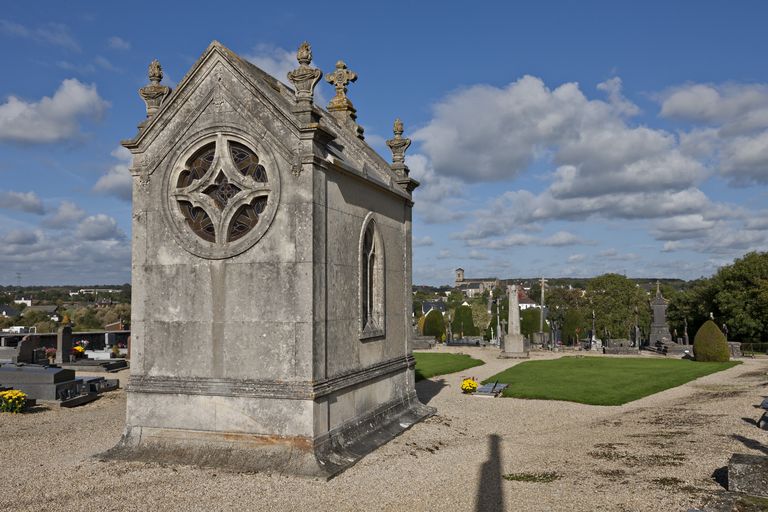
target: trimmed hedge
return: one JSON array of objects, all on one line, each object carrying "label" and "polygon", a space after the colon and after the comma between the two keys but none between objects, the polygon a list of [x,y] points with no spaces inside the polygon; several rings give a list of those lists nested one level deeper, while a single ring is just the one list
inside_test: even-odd
[{"label": "trimmed hedge", "polygon": [[730,353],[726,338],[719,328],[712,320],[708,320],[700,327],[695,336],[694,341],[694,356],[696,361],[715,362],[726,362],[730,360]]}]

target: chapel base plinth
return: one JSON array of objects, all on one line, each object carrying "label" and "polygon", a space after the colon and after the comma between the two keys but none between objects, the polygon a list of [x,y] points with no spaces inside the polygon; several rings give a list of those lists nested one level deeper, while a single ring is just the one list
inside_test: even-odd
[{"label": "chapel base plinth", "polygon": [[139,426],[126,428],[120,442],[113,448],[95,457],[101,460],[137,461],[221,468],[237,472],[268,472],[328,480],[350,467],[362,458],[401,434],[415,424],[435,414],[436,410],[420,403],[415,394],[405,399],[388,403],[369,414],[342,425],[316,438],[297,435],[268,435],[238,432],[195,430]]}]

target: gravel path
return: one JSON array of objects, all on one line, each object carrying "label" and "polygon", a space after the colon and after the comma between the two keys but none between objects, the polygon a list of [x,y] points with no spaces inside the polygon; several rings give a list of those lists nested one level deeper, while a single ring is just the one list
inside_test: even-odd
[{"label": "gravel path", "polygon": [[[751,359],[738,366],[620,407],[602,407],[554,401],[473,398],[459,393],[461,376],[489,377],[515,362],[496,359],[497,350],[476,348],[442,348],[438,351],[461,351],[486,361],[486,365],[455,374],[420,382],[417,386],[422,401],[438,408],[438,415],[416,426],[328,483],[268,474],[239,474],[184,466],[94,461],[88,457],[114,446],[120,436],[124,422],[125,396],[123,390],[106,394],[96,402],[74,409],[53,408],[26,415],[0,414],[0,430],[4,447],[0,465],[0,510],[146,511],[163,510],[206,511],[478,511],[682,511],[700,505],[721,488],[713,477],[733,453],[768,453],[768,433],[754,426],[761,412],[755,407],[768,392],[768,359]],[[500,475],[521,472],[556,472],[561,478],[549,483],[506,481]]]}]

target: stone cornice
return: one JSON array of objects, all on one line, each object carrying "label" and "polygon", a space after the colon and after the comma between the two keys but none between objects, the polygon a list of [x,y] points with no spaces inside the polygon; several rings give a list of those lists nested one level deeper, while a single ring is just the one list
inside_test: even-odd
[{"label": "stone cornice", "polygon": [[409,355],[388,360],[360,369],[340,374],[318,381],[283,381],[267,379],[250,380],[240,379],[225,379],[194,377],[148,376],[132,375],[127,388],[128,392],[143,393],[199,395],[236,397],[280,399],[313,400],[328,395],[346,388],[414,367],[415,363],[413,356]]}]

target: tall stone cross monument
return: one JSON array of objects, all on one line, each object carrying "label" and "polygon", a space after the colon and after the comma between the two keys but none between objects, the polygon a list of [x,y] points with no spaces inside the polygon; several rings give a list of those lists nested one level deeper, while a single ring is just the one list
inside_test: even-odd
[{"label": "tall stone cross monument", "polygon": [[226,467],[242,471],[266,471],[329,478],[435,411],[417,401],[414,384],[414,359],[410,351],[412,300],[412,191],[418,185],[403,162],[406,145],[401,122],[395,125],[391,164],[364,142],[347,91],[356,76],[340,61],[331,77],[337,93],[327,110],[314,103],[314,90],[323,73],[312,65],[311,46],[303,42],[297,53],[298,67],[287,75],[291,88],[214,41],[173,91],[161,85],[162,69],[156,60],[150,68],[150,84],[141,89],[147,113],[135,137],[122,143],[133,155],[132,365],[127,391],[126,426],[121,442],[104,457]]},{"label": "tall stone cross monument", "polygon": [[520,315],[517,285],[508,285],[507,290],[509,299],[508,326],[509,332],[504,337],[503,348],[499,358],[529,358],[529,352],[525,346],[525,341],[520,330]]}]

